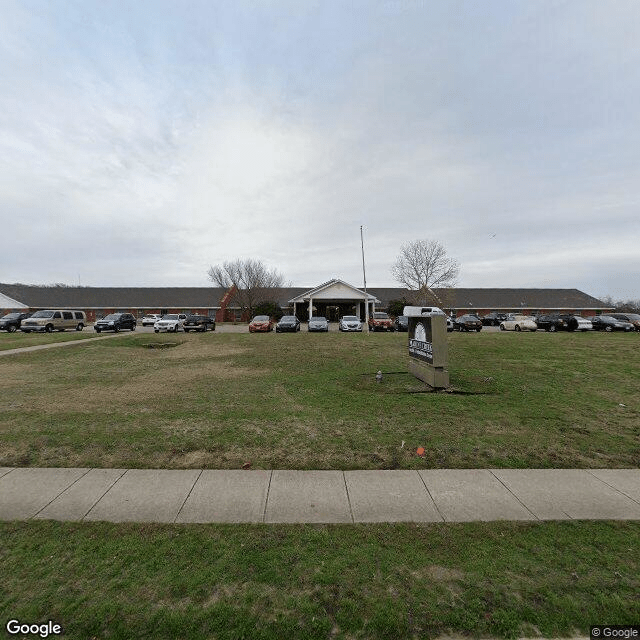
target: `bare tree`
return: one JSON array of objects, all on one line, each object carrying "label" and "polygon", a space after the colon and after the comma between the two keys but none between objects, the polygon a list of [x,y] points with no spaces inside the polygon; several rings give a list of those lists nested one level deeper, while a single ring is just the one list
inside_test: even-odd
[{"label": "bare tree", "polygon": [[441,288],[454,287],[459,273],[459,262],[447,256],[446,251],[440,243],[434,240],[416,240],[402,245],[400,254],[391,269],[394,278],[408,289],[416,292],[417,297],[421,304],[428,304],[434,299],[441,307],[443,302],[432,289],[436,287]]},{"label": "bare tree", "polygon": [[228,290],[234,288],[231,300],[240,306],[243,311],[248,311],[251,315],[258,304],[266,302],[279,302],[280,290],[285,286],[283,275],[274,269],[270,270],[259,260],[251,259],[238,259],[231,261],[226,261],[221,265],[211,266],[208,271],[208,275],[211,281]]}]

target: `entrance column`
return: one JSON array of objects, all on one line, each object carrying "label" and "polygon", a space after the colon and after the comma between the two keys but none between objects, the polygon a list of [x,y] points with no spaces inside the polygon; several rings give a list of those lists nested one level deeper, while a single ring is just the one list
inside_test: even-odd
[{"label": "entrance column", "polygon": [[313,314],[312,311],[313,304],[312,301],[312,297],[310,297],[309,302],[308,312],[308,316],[309,320],[310,320]]},{"label": "entrance column", "polygon": [[293,307],[293,315],[296,316],[296,306],[297,304],[294,300]]},{"label": "entrance column", "polygon": [[361,307],[360,302],[357,302],[356,307],[356,315],[360,320],[360,309]]}]

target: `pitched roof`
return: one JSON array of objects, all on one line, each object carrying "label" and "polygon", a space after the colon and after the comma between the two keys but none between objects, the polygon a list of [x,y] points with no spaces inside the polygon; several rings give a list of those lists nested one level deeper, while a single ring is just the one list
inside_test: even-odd
[{"label": "pitched roof", "polygon": [[[23,305],[29,308],[44,308],[61,307],[97,309],[112,308],[217,308],[226,292],[224,288],[210,287],[134,287],[126,288],[104,287],[55,287],[0,283],[0,296],[6,296],[19,304],[6,304],[3,308],[18,308]],[[454,288],[434,290],[445,308],[466,309],[514,309],[518,308],[537,309],[611,309],[603,301],[575,289]],[[386,288],[368,287],[366,291],[380,300],[380,306],[386,307],[391,300],[400,299],[412,300],[415,292],[402,288]],[[271,297],[277,300],[282,307],[289,307],[289,301],[325,285],[318,287],[291,287],[276,289]]]},{"label": "pitched roof", "polygon": [[55,287],[15,284],[0,284],[0,292],[31,308],[69,307],[74,308],[181,308],[215,308],[220,306],[220,300],[226,292],[224,288],[208,287],[167,287],[163,288],[145,287]]},{"label": "pitched roof", "polygon": [[[347,289],[352,291],[356,294],[361,294],[363,301],[365,295],[364,291],[359,289],[340,279],[334,278],[311,289],[307,290],[300,294],[299,294],[288,300],[289,303],[294,302],[302,302],[304,298],[312,297],[321,292],[331,288],[335,285],[341,285]],[[375,298],[376,296],[367,291],[367,299],[381,302]]]}]

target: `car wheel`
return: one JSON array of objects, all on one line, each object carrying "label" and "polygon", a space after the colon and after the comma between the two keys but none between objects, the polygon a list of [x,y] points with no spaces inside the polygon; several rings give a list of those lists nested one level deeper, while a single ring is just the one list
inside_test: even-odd
[{"label": "car wheel", "polygon": [[101,329],[99,328],[95,328],[95,331],[98,333],[102,332],[101,331]]},{"label": "car wheel", "polygon": [[47,333],[51,333],[53,330],[53,326],[51,325],[46,325],[45,330]]},{"label": "car wheel", "polygon": [[134,324],[133,326],[132,324],[131,331],[135,331],[136,329],[136,325]]},{"label": "car wheel", "polygon": [[158,329],[154,329],[155,334],[156,333],[159,333],[159,330]]},{"label": "car wheel", "polygon": [[14,325],[10,325],[7,329],[8,332],[11,333],[15,332],[16,331],[16,327]]},{"label": "car wheel", "polygon": [[186,333],[187,333],[191,330],[185,328],[184,331]]},{"label": "car wheel", "polygon": [[84,327],[85,326],[81,323],[77,323],[79,324],[76,327],[76,331],[82,331]]},{"label": "car wheel", "polygon": [[499,327],[500,331],[504,331],[506,330],[504,325],[502,324],[500,324]]},{"label": "car wheel", "polygon": [[612,331],[612,327],[610,326],[606,326],[605,329],[606,332],[610,332]]},{"label": "car wheel", "polygon": [[551,332],[555,332],[557,328],[556,327],[555,325],[551,325],[549,328],[550,333]]},{"label": "car wheel", "polygon": [[515,325],[515,331],[520,333],[521,329],[519,325]]}]

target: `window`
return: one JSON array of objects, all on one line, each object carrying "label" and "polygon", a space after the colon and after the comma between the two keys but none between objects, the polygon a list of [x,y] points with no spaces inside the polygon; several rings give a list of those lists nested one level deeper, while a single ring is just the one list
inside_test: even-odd
[{"label": "window", "polygon": [[54,319],[60,319],[61,317],[61,313],[59,312],[55,312],[53,316]]},{"label": "window", "polygon": [[75,319],[82,320],[83,318],[83,312],[79,312],[75,311],[74,314]]},{"label": "window", "polygon": [[73,319],[73,314],[70,312],[64,311],[63,314],[63,318],[69,320]]}]

